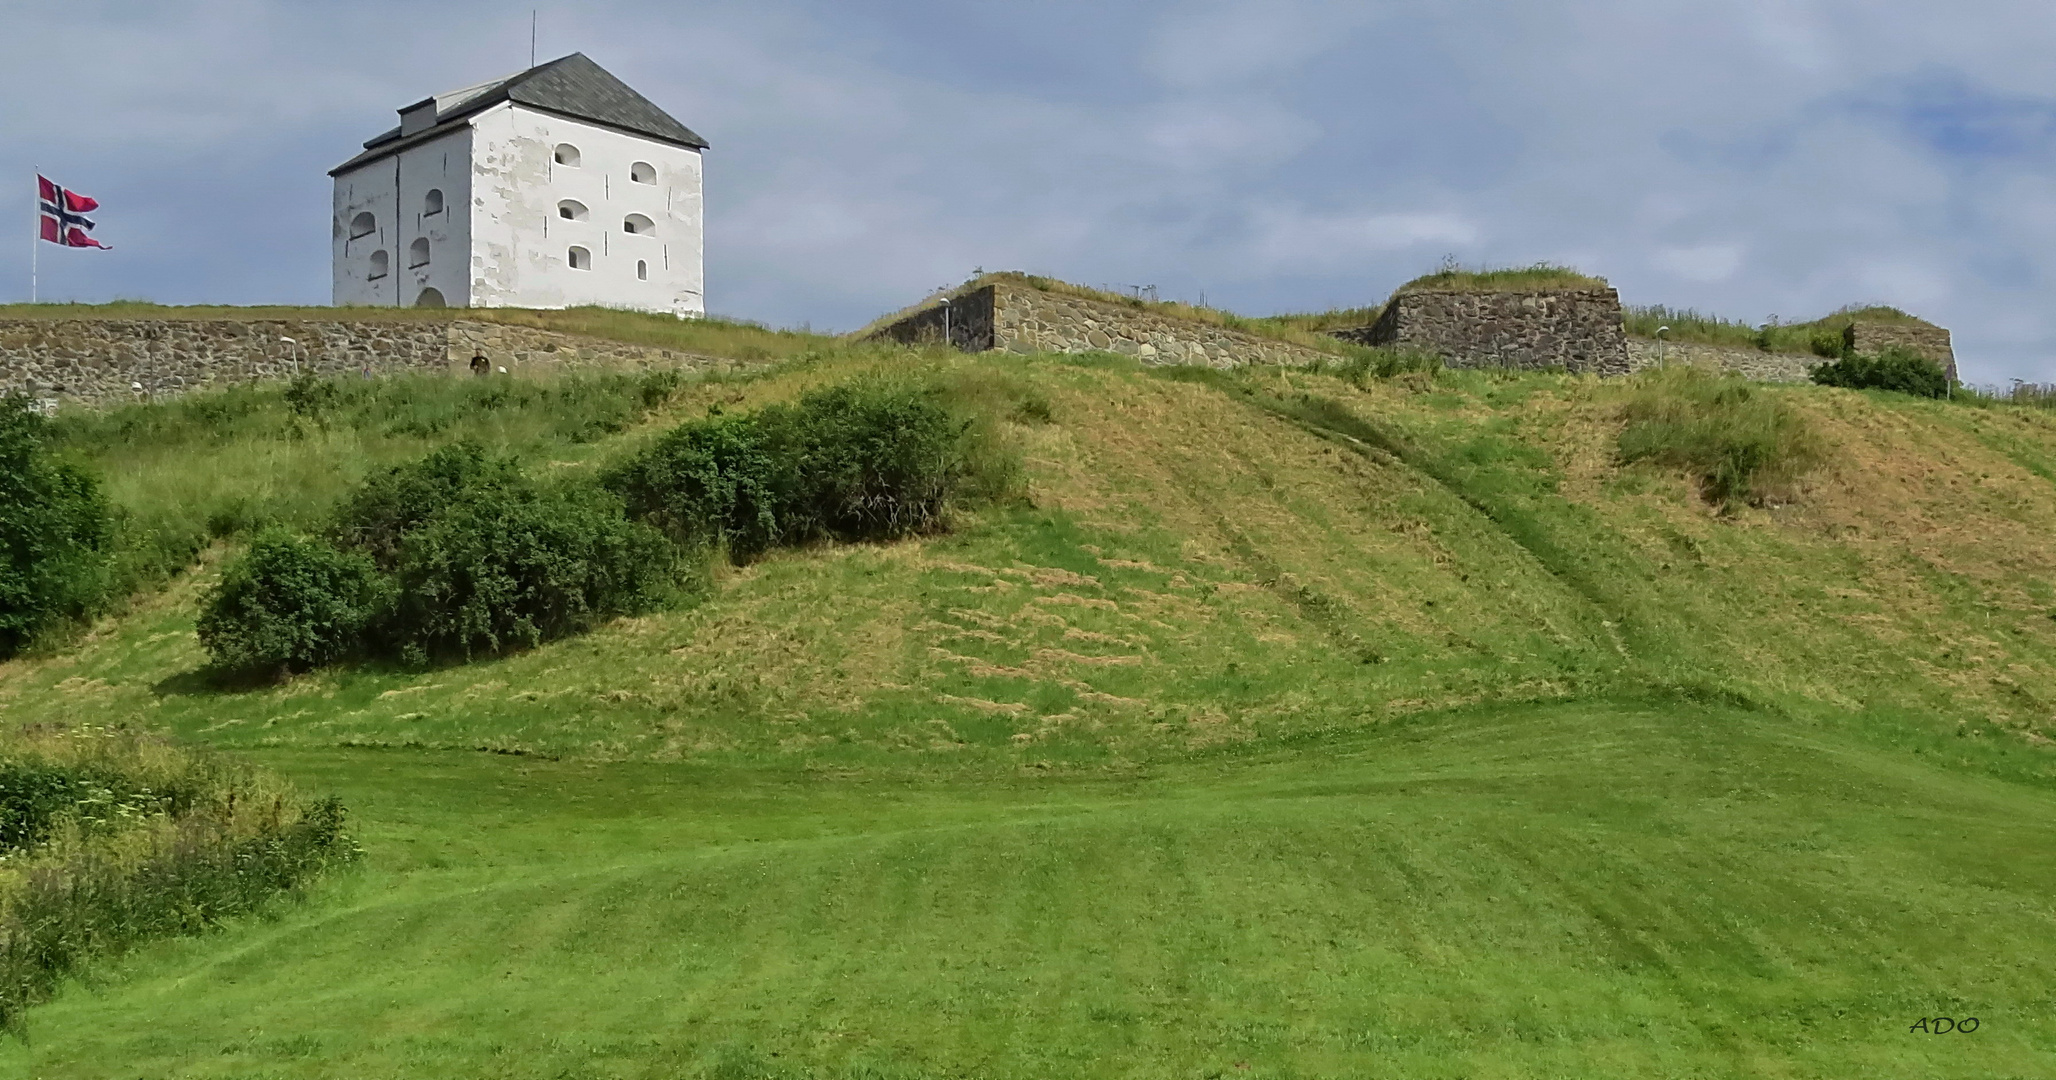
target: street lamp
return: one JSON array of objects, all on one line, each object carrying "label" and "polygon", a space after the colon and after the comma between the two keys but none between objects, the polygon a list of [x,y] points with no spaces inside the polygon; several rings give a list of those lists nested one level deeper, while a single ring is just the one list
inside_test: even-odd
[{"label": "street lamp", "polygon": [[1659,327],[1656,332],[1656,336],[1658,343],[1658,365],[1660,370],[1665,367],[1665,348],[1666,336],[1671,328],[1666,325]]},{"label": "street lamp", "polygon": [[953,346],[951,335],[950,319],[951,313],[950,300],[947,296],[940,301],[943,318],[943,332],[942,339],[945,346]]}]

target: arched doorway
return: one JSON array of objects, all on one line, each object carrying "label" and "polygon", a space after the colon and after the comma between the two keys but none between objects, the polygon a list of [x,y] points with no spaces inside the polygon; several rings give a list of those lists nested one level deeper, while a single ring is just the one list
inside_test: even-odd
[{"label": "arched doorway", "polygon": [[422,290],[418,297],[414,306],[418,308],[443,308],[447,306],[443,295],[435,287],[429,287]]}]

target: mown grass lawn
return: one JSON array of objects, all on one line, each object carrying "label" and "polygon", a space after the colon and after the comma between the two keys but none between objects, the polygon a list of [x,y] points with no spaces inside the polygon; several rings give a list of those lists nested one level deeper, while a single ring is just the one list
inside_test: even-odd
[{"label": "mown grass lawn", "polygon": [[[30,1015],[26,1039],[0,1045],[0,1072],[27,1077],[1335,1077],[2036,1077],[2056,1058],[2056,796],[1766,715],[1659,701],[1470,709],[1345,735],[1249,743],[1121,776],[954,769],[855,771],[551,761],[454,751],[268,750],[253,755],[311,789],[338,791],[355,810],[369,856],[359,870],[273,919],[154,947]],[[1980,1018],[1970,1035],[1908,1033],[1919,1017]]]}]

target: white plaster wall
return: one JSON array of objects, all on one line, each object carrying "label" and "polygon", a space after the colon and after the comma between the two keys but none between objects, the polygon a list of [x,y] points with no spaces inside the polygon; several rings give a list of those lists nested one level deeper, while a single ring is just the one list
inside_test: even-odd
[{"label": "white plaster wall", "polygon": [[[592,304],[693,316],[704,315],[702,164],[700,152],[506,103],[473,117],[472,242],[468,301],[471,305],[552,308]],[[622,220],[632,212],[649,217],[657,226],[653,235],[625,234]],[[577,199],[589,209],[588,221],[567,221],[557,216],[560,199]],[[582,164],[575,169],[553,163],[555,147],[566,142],[579,148]],[[658,171],[655,185],[631,182],[630,166],[637,161],[651,163]],[[592,253],[591,270],[571,270],[567,253],[574,244]],[[637,277],[637,262],[647,263],[648,280]]]},{"label": "white plaster wall", "polygon": [[[425,288],[436,288],[450,307],[470,304],[470,199],[472,131],[463,128],[335,177],[333,232],[333,302],[338,305],[416,306]],[[363,211],[374,213],[379,228],[369,236],[349,240],[350,220]],[[411,266],[410,248],[414,239],[425,236],[431,244],[428,264]],[[372,252],[383,249],[389,257],[387,276],[377,279],[369,278]],[[444,212],[425,214],[425,199],[431,189],[444,193]]]}]

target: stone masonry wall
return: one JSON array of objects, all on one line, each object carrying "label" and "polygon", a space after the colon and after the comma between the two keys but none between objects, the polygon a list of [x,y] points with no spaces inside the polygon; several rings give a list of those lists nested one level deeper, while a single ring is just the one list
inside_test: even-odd
[{"label": "stone masonry wall", "polygon": [[911,344],[940,343],[946,331],[952,345],[966,352],[979,352],[994,348],[995,317],[997,290],[993,285],[956,294],[947,303],[923,309],[880,330],[874,336]]},{"label": "stone masonry wall", "polygon": [[[1687,342],[1665,342],[1661,353],[1665,364],[1689,364],[1736,373],[1753,380],[1775,382],[1807,382],[1811,368],[1826,361],[1816,356],[1766,352],[1753,348],[1735,348]],[[1638,371],[1658,364],[1658,350],[1656,341],[1630,337],[1627,341],[1630,370]]]},{"label": "stone masonry wall", "polygon": [[[1003,281],[952,297],[951,343],[967,351],[994,349],[1015,353],[1109,351],[1131,356],[1145,363],[1229,367],[1252,363],[1305,364],[1334,358],[1329,353],[1194,320],[1161,315],[1144,308],[1039,290]],[[940,340],[941,310],[928,307],[874,332],[871,337],[911,342]]]},{"label": "stone masonry wall", "polygon": [[414,371],[470,372],[472,356],[484,356],[489,367],[529,373],[571,366],[668,367],[696,370],[734,366],[740,362],[671,350],[605,341],[529,328],[470,321],[360,321],[112,320],[0,320],[0,393],[26,393],[47,411],[62,402],[100,406],[167,397],[198,389],[306,374],[334,377],[383,375]]},{"label": "stone masonry wall", "polygon": [[1145,363],[1194,365],[1224,368],[1253,363],[1300,365],[1333,359],[1332,355],[1312,348],[1245,333],[1199,321],[1160,315],[1143,308],[1015,286],[997,290],[993,347],[1016,353],[1109,351],[1132,356]]},{"label": "stone masonry wall", "polygon": [[1950,332],[1944,328],[1921,324],[1855,322],[1845,330],[1845,343],[1856,353],[1874,355],[1891,346],[1899,346],[1940,364],[1952,381],[1958,378]]},{"label": "stone masonry wall", "polygon": [[1618,293],[1612,288],[1512,292],[1413,290],[1396,294],[1373,326],[1336,332],[1336,337],[1368,345],[1410,347],[1436,353],[1451,367],[1560,368],[1611,376],[1629,371],[1629,360]]}]

